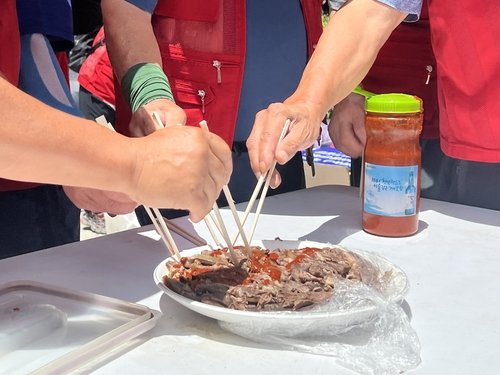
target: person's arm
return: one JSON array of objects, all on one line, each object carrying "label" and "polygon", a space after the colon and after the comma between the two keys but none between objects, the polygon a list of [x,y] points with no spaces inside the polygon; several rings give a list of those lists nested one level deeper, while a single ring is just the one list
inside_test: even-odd
[{"label": "person's arm", "polygon": [[[318,136],[321,121],[327,111],[350,93],[366,74],[373,63],[379,50],[395,27],[408,15],[374,0],[352,0],[332,16],[319,41],[317,48],[305,69],[297,90],[283,103],[276,103],[258,114],[251,134],[247,142],[252,168],[256,175],[266,172],[275,158],[281,164],[287,162],[297,151],[309,147]],[[287,118],[294,121],[288,134],[281,143],[277,144],[282,127]]]},{"label": "person's arm", "polygon": [[151,13],[152,9],[144,10],[124,0],[102,0],[101,4],[106,35],[106,45],[109,56],[113,66],[114,72],[120,82],[128,70],[133,66],[139,63],[154,63],[161,67],[162,63],[160,52],[151,24]]},{"label": "person's arm", "polygon": [[[104,25],[106,32],[106,43],[109,56],[115,73],[122,86],[122,91],[130,92],[130,87],[124,83],[131,82],[134,75],[130,73],[132,68],[144,63],[153,64],[160,68],[162,67],[162,62],[159,48],[151,24],[151,12],[153,11],[155,2],[150,0],[146,1],[134,0],[138,4],[144,4],[143,9],[125,0],[102,0],[102,6]],[[174,103],[168,81],[161,69],[158,72],[146,73],[142,69],[140,74],[143,78],[149,74],[163,75],[165,82],[155,79],[155,84],[157,99],[145,101],[145,104],[135,106],[130,102],[133,111],[133,115],[128,134],[135,136],[144,136],[159,128],[151,118],[152,111],[158,112],[165,126],[184,124],[186,120],[185,112]],[[143,85],[142,94],[134,89],[135,98],[143,96],[144,91],[151,90],[152,85]]]},{"label": "person's arm", "polygon": [[195,127],[175,126],[159,130],[148,136],[140,138],[129,138],[104,128],[94,122],[75,117],[49,107],[17,89],[0,77],[0,177],[17,180],[85,187],[124,193],[137,202],[154,207],[166,207],[189,210],[193,221],[199,221],[209,212],[223,185],[227,183],[232,170],[231,154],[229,148],[221,138]]},{"label": "person's arm", "polygon": [[0,111],[2,120],[0,124],[0,176],[15,180],[99,188],[120,191],[130,190],[130,179],[123,177],[130,175],[134,167],[130,159],[123,157],[122,151],[128,147],[126,138],[102,128],[93,122],[79,118],[51,108],[19,90],[0,77]]}]

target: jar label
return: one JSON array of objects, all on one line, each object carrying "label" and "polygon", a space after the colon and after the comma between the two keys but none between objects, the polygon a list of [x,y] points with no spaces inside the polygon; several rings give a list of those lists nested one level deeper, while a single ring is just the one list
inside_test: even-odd
[{"label": "jar label", "polygon": [[383,166],[369,163],[365,163],[364,182],[364,211],[371,214],[383,216],[391,216],[398,217],[415,215],[417,204],[417,189],[418,165],[406,166]]}]

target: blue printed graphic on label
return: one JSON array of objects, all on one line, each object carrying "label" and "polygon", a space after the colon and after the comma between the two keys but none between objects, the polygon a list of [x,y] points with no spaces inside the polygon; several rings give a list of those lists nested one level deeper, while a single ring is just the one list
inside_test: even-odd
[{"label": "blue printed graphic on label", "polygon": [[382,166],[374,164],[365,163],[365,169],[364,182],[365,186],[364,195],[364,211],[371,214],[386,216],[409,216],[416,215],[418,166]]}]

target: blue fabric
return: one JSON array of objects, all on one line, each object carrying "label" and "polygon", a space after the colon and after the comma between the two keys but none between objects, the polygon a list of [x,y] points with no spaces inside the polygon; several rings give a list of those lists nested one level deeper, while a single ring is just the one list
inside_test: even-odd
[{"label": "blue fabric", "polygon": [[[405,13],[409,13],[405,21],[409,22],[413,22],[419,19],[422,6],[422,0],[376,0],[379,2],[386,5]],[[347,0],[328,0],[329,6],[332,10],[337,10],[347,2]]]},{"label": "blue fabric", "polygon": [[[154,9],[155,8],[158,1],[159,0],[125,0],[128,2],[145,11],[151,14],[153,13]],[[178,0],[181,1],[183,0]]]},{"label": "blue fabric", "polygon": [[66,98],[66,103],[63,103],[52,95],[45,85],[41,76],[37,65],[33,57],[30,45],[30,41],[33,35],[23,35],[21,38],[21,59],[20,64],[19,87],[21,90],[52,107],[73,115],[83,117],[72,97],[71,93],[50,44],[46,41],[50,58],[50,62],[53,66],[56,72],[59,85],[63,90]]},{"label": "blue fabric", "polygon": [[303,15],[299,0],[292,0],[285,2],[278,0],[251,0],[246,2],[247,6],[247,47],[244,76],[234,141],[243,141],[247,139],[251,131],[255,118],[255,114],[274,102],[281,102],[294,92],[307,62],[307,39]]},{"label": "blue fabric", "polygon": [[69,50],[74,46],[72,9],[70,0],[17,0],[16,4],[17,8],[19,26],[21,35],[38,33],[46,36],[51,43],[56,52]]}]

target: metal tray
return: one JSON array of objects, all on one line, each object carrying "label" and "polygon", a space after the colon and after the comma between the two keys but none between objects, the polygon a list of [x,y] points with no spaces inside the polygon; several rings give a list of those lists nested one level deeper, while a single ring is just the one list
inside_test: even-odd
[{"label": "metal tray", "polygon": [[85,366],[138,336],[154,327],[161,313],[138,304],[85,292],[77,291],[32,281],[16,281],[0,286],[0,374],[22,374],[31,373],[35,374],[66,373]]}]

